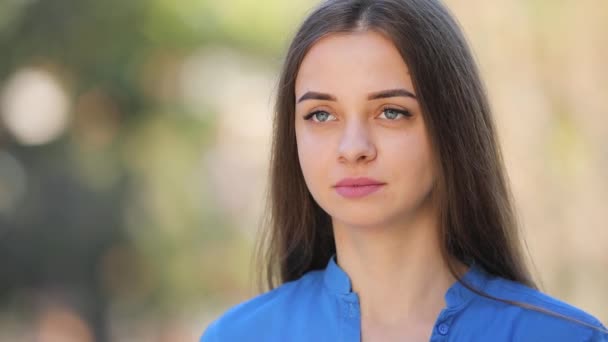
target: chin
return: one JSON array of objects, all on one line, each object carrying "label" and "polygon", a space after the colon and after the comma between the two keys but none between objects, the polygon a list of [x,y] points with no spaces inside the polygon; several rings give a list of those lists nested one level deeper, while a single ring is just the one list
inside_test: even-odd
[{"label": "chin", "polygon": [[333,210],[327,211],[332,218],[332,219],[340,222],[346,225],[350,226],[371,227],[385,225],[393,215],[384,208],[364,208],[357,206],[353,206],[350,208],[333,208]]}]

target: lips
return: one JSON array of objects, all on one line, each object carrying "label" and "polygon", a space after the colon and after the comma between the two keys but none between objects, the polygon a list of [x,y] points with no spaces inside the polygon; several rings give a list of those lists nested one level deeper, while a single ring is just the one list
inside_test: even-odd
[{"label": "lips", "polygon": [[385,184],[385,183],[373,179],[362,177],[364,178],[347,178],[342,180],[335,185],[336,192],[340,195],[346,198],[357,198],[365,196],[375,192],[381,189]]},{"label": "lips", "polygon": [[343,179],[337,183],[334,187],[351,187],[362,186],[381,185],[385,184],[385,183],[369,178],[363,177],[359,177],[361,178],[347,178]]}]

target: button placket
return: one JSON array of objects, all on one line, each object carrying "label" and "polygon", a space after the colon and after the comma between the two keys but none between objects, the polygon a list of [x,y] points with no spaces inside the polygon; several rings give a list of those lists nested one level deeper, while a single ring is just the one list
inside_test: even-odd
[{"label": "button placket", "polygon": [[349,342],[353,341],[355,342],[360,341],[360,327],[359,308],[359,304],[357,295],[353,293],[348,293],[350,294],[343,295],[341,299],[341,303],[343,318],[343,328],[342,333],[343,339],[340,341]]},{"label": "button placket", "polygon": [[346,316],[352,318],[357,316],[359,311],[358,306],[358,300],[357,296],[351,293],[349,294],[344,296],[343,299],[346,305]]}]

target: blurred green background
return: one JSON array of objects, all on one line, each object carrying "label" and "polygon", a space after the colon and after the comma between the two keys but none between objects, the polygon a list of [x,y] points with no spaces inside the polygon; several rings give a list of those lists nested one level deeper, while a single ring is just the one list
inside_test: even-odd
[{"label": "blurred green background", "polygon": [[[274,91],[283,55],[296,26],[315,1],[253,0],[210,1],[206,0],[0,0],[0,341],[194,341],[210,321],[232,305],[256,294],[252,285],[251,250],[263,207]],[[451,0],[446,2],[461,22],[477,56],[495,112],[508,169],[536,275],[546,292],[581,307],[608,323],[608,232],[605,215],[608,202],[608,34],[608,2],[601,0],[564,1],[540,0]]]}]

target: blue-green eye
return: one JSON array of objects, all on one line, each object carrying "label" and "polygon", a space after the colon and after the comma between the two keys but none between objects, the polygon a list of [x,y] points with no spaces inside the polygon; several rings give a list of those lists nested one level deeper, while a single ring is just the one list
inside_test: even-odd
[{"label": "blue-green eye", "polygon": [[[331,121],[335,120],[334,116],[325,111],[316,111],[311,113],[304,117],[304,120],[311,120],[311,119],[316,122],[320,122]],[[333,117],[333,119],[329,118]]]},{"label": "blue-green eye", "polygon": [[401,110],[393,108],[384,108],[382,113],[381,116],[383,116],[387,119],[390,120],[394,120],[398,119],[399,115],[401,115],[405,117],[410,117],[411,115],[410,111]]}]

